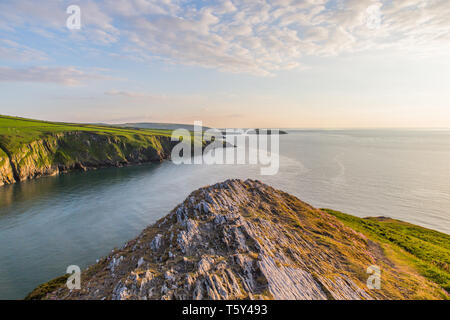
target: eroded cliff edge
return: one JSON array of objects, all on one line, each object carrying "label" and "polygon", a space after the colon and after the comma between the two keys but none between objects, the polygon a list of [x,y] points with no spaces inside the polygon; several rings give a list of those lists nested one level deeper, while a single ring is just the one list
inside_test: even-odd
[{"label": "eroded cliff edge", "polygon": [[156,135],[135,135],[132,140],[126,136],[102,133],[73,131],[49,134],[44,137],[22,145],[10,151],[0,140],[0,186],[43,176],[53,175],[74,170],[84,170],[96,168],[126,165],[161,161],[170,157],[170,153],[174,144],[169,137]]},{"label": "eroded cliff edge", "polygon": [[[81,290],[69,291],[65,286],[65,277],[37,288],[28,298],[60,299],[405,299],[420,298],[423,292],[427,292],[428,297],[442,298],[445,294],[438,286],[387,257],[380,245],[341,223],[332,215],[312,207],[293,196],[256,181],[229,180],[222,183],[200,189],[194,192],[168,215],[143,231],[139,236],[83,272]],[[378,265],[382,271],[382,285],[380,290],[369,290],[366,283],[368,277],[367,266]]]}]

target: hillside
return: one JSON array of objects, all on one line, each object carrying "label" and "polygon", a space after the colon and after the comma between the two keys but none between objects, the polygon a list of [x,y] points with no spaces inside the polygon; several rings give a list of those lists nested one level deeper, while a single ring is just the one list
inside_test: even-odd
[{"label": "hillside", "polygon": [[4,116],[0,116],[0,185],[12,183],[47,175],[52,175],[73,170],[96,168],[111,166],[120,166],[155,161],[160,161],[169,157],[173,144],[170,138],[171,130],[139,130],[89,125],[50,122]]},{"label": "hillside", "polygon": [[[141,123],[133,123],[117,124],[113,126],[128,128],[153,129],[169,130],[184,129],[185,129],[189,131],[194,131],[194,125],[184,124],[162,123],[150,123],[145,122]],[[209,127],[202,127],[203,131],[209,129]]]},{"label": "hillside", "polygon": [[389,254],[391,258],[402,262],[419,271],[420,274],[444,288],[448,292],[450,292],[450,235],[439,232],[394,219],[384,217],[360,218],[329,209],[322,209],[333,215],[345,224],[355,230],[364,234],[371,239],[380,243]]},{"label": "hillside", "polygon": [[[257,181],[228,180],[228,181],[194,191],[188,198],[165,217],[143,231],[139,236],[83,272],[81,281],[81,290],[68,291],[64,285],[67,277],[58,278],[37,288],[26,298],[31,299],[351,299],[440,299],[449,297],[442,287],[421,275],[406,259],[400,260],[390,251],[397,250],[394,245],[379,241],[352,229],[327,212],[313,208],[295,197]],[[368,290],[366,283],[368,276],[367,267],[377,265],[382,269],[381,290]],[[423,239],[428,236],[424,230]],[[443,245],[436,242],[437,247]]]}]

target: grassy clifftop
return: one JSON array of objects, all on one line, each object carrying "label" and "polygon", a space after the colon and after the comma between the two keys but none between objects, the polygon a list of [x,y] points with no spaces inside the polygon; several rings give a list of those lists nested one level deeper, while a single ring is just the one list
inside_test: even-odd
[{"label": "grassy clifftop", "polygon": [[167,130],[135,129],[119,128],[104,126],[49,122],[6,116],[0,116],[0,185],[7,184],[46,175],[51,175],[76,169],[83,169],[107,166],[118,166],[135,163],[158,161],[169,157],[172,146],[170,139],[171,131]]},{"label": "grassy clifftop", "polygon": [[124,136],[130,140],[139,143],[141,137],[162,136],[170,137],[171,130],[147,129],[133,129],[83,124],[77,124],[57,122],[52,122],[6,116],[0,115],[0,140],[3,146],[11,152],[18,151],[23,145],[58,133],[75,132],[79,132],[94,133],[104,135]]},{"label": "grassy clifftop", "polygon": [[362,233],[369,238],[380,243],[391,259],[401,262],[418,271],[421,275],[438,284],[450,294],[450,235],[442,233],[398,220],[383,217],[373,218],[360,218],[337,211],[326,209],[322,209],[332,215],[345,224],[355,230]]}]

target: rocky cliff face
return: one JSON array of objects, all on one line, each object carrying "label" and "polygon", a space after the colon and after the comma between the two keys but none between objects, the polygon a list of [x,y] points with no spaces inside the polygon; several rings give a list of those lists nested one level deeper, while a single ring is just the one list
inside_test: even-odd
[{"label": "rocky cliff face", "polygon": [[[69,291],[63,284],[42,297],[49,299],[408,299],[415,296],[425,282],[433,291],[437,289],[418,275],[410,273],[387,258],[380,246],[344,225],[328,214],[314,208],[294,197],[256,181],[229,180],[194,192],[168,215],[146,230],[139,236],[83,272],[81,290]],[[368,276],[366,269],[372,265],[378,265],[382,271],[381,290],[369,290],[366,284]],[[42,293],[42,288],[38,288],[29,298]]]},{"label": "rocky cliff face", "polygon": [[112,166],[121,166],[162,160],[170,157],[170,152],[173,146],[170,137],[160,136],[141,136],[139,142],[131,141],[127,137],[85,132],[68,132],[50,135],[44,138],[25,145],[13,152],[8,151],[3,148],[0,149],[0,185],[13,183],[42,176],[60,174],[58,173],[79,169],[85,170],[93,168]]},{"label": "rocky cliff face", "polygon": [[7,184],[14,183],[15,181],[14,173],[11,164],[9,160],[9,156],[1,149],[0,150],[0,186]]}]

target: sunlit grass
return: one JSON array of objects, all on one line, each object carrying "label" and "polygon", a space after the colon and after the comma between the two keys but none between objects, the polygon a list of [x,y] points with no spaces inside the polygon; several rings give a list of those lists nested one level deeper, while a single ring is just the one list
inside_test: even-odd
[{"label": "sunlit grass", "polygon": [[77,124],[57,122],[51,122],[27,119],[0,115],[0,141],[3,147],[12,153],[21,148],[26,144],[46,137],[53,134],[68,132],[89,132],[104,135],[108,135],[122,137],[131,142],[139,143],[144,139],[153,136],[164,136],[171,137],[172,130],[148,129],[134,129],[103,126],[84,124]]},{"label": "sunlit grass", "polygon": [[448,292],[450,292],[450,275],[449,271],[450,257],[450,235],[404,222],[388,218],[360,218],[329,209],[322,209],[331,214],[348,226],[372,239],[383,243],[388,244],[397,249],[395,252],[398,257],[401,255],[401,259],[408,262],[412,266],[422,275],[432,281],[438,284]]}]

